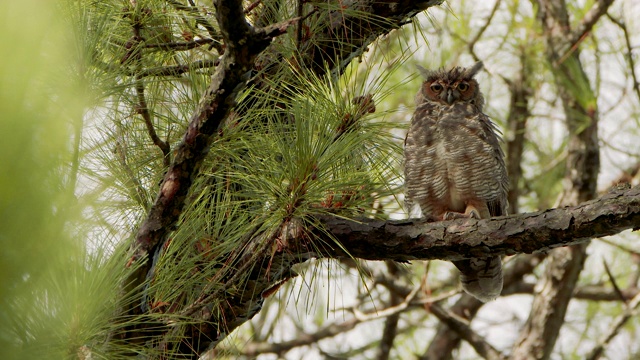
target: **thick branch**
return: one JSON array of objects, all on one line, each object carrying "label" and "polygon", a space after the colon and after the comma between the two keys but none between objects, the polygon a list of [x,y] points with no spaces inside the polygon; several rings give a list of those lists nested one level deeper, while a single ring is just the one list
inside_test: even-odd
[{"label": "thick branch", "polygon": [[[328,236],[327,232],[318,230],[311,236],[303,235],[288,241],[288,246],[278,250],[275,254],[264,254],[264,258],[252,258],[255,264],[272,264],[271,270],[262,270],[251,284],[257,287],[245,290],[250,293],[268,295],[274,283],[278,283],[291,274],[276,269],[288,268],[313,257],[328,257],[343,258],[349,256],[339,247],[329,248],[325,246],[322,254],[310,250],[318,247],[310,245],[309,241],[321,241],[324,245],[329,244],[336,238],[352,256],[372,260],[428,260],[432,259],[455,260],[470,256],[477,257],[521,253],[533,253],[542,252],[560,246],[565,246],[588,241],[592,237],[611,235],[627,229],[640,227],[640,187],[608,194],[599,199],[576,206],[477,221],[462,219],[444,222],[402,221],[391,221],[387,222],[365,219],[359,222],[335,217],[326,217],[321,219],[325,228],[333,237]],[[229,332],[253,316],[260,308],[255,306],[261,299],[251,301],[252,307],[247,309],[242,299],[230,297],[225,299],[228,306],[236,311],[225,313]],[[211,343],[216,344],[220,338],[215,338]],[[203,332],[204,323],[197,328]]]},{"label": "thick branch", "polygon": [[[418,220],[392,221],[387,222],[370,220],[359,222],[337,218],[327,218],[323,221],[326,227],[352,256],[370,260],[383,260],[387,259],[403,261],[440,259],[452,261],[468,257],[482,257],[543,252],[558,247],[583,243],[592,238],[616,234],[624,230],[640,227],[640,188],[636,187],[628,190],[608,194],[597,200],[587,202],[577,206],[553,209],[543,211],[482,220],[458,220],[429,223]],[[336,247],[324,256],[346,256],[340,248]]]}]

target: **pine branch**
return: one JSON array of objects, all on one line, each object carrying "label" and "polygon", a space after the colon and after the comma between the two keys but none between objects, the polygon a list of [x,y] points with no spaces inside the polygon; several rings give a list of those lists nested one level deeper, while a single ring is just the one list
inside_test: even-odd
[{"label": "pine branch", "polygon": [[[211,84],[193,116],[182,141],[175,150],[175,156],[161,184],[157,198],[146,219],[140,227],[135,242],[135,250],[132,260],[147,259],[150,251],[162,241],[175,224],[184,205],[186,196],[197,173],[198,168],[204,159],[213,134],[217,131],[232,106],[240,85],[246,81],[245,75],[251,67],[256,56],[268,46],[273,36],[277,36],[283,32],[256,32],[244,19],[240,2],[231,0],[216,1],[218,21],[227,44],[225,55],[212,78]],[[141,267],[146,272],[149,267]]]},{"label": "pine branch", "polygon": [[[275,48],[273,56],[261,56],[261,64],[254,64],[255,60],[270,44],[274,37],[283,34],[296,19],[255,29],[246,20],[239,0],[217,0],[215,4],[219,30],[225,42],[225,54],[221,58],[209,86],[192,116],[182,140],[174,149],[172,161],[159,188],[155,201],[139,228],[132,245],[130,263],[139,261],[144,262],[126,282],[126,290],[140,289],[151,267],[154,250],[163,243],[174,229],[186,204],[187,195],[199,173],[199,168],[207,154],[211,142],[233,106],[237,94],[246,84],[252,68],[272,68],[284,65]],[[339,73],[359,54],[379,36],[400,26],[423,10],[442,1],[420,1],[384,2],[364,0],[351,4],[352,8],[340,13],[339,21],[334,21],[321,33],[313,34],[319,47],[307,48],[310,68],[318,74],[324,74],[327,64]],[[195,356],[218,342],[226,333],[253,316],[261,308],[262,300],[246,299],[229,299],[223,318],[214,318],[210,311],[200,311],[196,317],[201,324],[190,325],[180,346],[186,356]],[[273,269],[290,269],[291,264],[305,260],[296,254],[295,259],[288,257],[279,260],[269,259],[258,259],[252,276],[257,279],[283,280],[290,272]],[[133,341],[143,341],[150,333],[132,330],[123,335]],[[127,313],[134,316],[143,313],[139,302],[134,299]],[[261,282],[256,284],[251,294],[261,294],[268,291],[270,286]],[[213,299],[226,299],[224,293],[208,294]],[[336,14],[325,10],[320,16],[330,18]]]}]

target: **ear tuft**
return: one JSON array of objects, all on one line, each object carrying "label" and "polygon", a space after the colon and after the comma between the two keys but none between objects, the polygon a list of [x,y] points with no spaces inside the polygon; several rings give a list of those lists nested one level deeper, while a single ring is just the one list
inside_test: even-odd
[{"label": "ear tuft", "polygon": [[422,77],[426,80],[430,78],[435,72],[431,70],[426,69],[419,65],[416,65],[417,68]]},{"label": "ear tuft", "polygon": [[470,68],[466,69],[463,75],[466,78],[471,78],[475,76],[479,71],[483,69],[483,63],[482,61],[478,61]]}]

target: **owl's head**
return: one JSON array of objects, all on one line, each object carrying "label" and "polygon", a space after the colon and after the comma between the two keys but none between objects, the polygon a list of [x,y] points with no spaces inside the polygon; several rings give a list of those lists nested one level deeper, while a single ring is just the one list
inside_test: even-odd
[{"label": "owl's head", "polygon": [[443,69],[435,70],[428,70],[421,67],[417,66],[421,74],[425,79],[417,96],[416,101],[418,105],[426,101],[446,105],[452,105],[456,103],[470,103],[475,104],[481,111],[484,104],[484,99],[479,89],[479,83],[473,78],[483,67],[483,62],[478,62],[470,68],[466,68],[456,67],[447,71]]}]

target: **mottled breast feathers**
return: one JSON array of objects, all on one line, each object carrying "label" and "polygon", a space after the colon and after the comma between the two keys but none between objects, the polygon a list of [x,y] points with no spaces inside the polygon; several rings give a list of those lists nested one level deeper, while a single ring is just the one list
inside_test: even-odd
[{"label": "mottled breast feathers", "polygon": [[[508,214],[507,193],[509,184],[498,130],[483,111],[484,99],[474,76],[483,67],[481,62],[470,68],[454,68],[448,71],[442,70],[431,71],[419,68],[425,79],[416,97],[417,105],[405,142],[405,201],[410,210],[417,205],[423,214],[443,220],[459,218],[474,218],[481,219]],[[498,296],[502,288],[501,258],[484,259],[469,259],[453,263],[461,270],[463,288],[482,301],[488,301]]]}]

